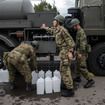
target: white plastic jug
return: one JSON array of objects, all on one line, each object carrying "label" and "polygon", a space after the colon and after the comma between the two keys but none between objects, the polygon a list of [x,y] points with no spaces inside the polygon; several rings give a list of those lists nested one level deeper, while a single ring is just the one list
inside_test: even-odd
[{"label": "white plastic jug", "polygon": [[44,80],[41,76],[37,81],[37,94],[39,95],[43,95],[44,93]]},{"label": "white plastic jug", "polygon": [[52,73],[49,69],[46,73],[46,77],[48,77],[52,78]]},{"label": "white plastic jug", "polygon": [[52,93],[52,79],[50,77],[46,77],[45,80],[45,90],[46,94],[51,93]]},{"label": "white plastic jug", "polygon": [[4,76],[3,80],[4,78],[3,82],[9,82],[9,74],[8,70],[4,70],[3,76]]},{"label": "white plastic jug", "polygon": [[34,71],[32,71],[31,75],[32,73],[32,84],[36,84],[38,77],[38,73],[37,73]]},{"label": "white plastic jug", "polygon": [[4,80],[4,70],[2,69],[0,69],[0,81],[3,82]]},{"label": "white plastic jug", "polygon": [[45,75],[44,77],[45,74],[43,70],[39,71],[39,72],[38,76],[39,74],[39,79],[41,76],[44,80]]},{"label": "white plastic jug", "polygon": [[61,78],[61,76],[59,71],[57,70],[56,70],[53,72],[53,76],[55,76],[59,78],[60,80]]},{"label": "white plastic jug", "polygon": [[53,91],[56,92],[60,92],[60,86],[61,88],[60,84],[61,85],[60,79],[58,77],[54,76],[52,79],[53,87]]}]

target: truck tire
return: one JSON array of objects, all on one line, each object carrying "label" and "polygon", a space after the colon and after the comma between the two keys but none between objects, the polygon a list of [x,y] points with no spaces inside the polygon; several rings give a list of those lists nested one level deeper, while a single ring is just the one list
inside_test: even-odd
[{"label": "truck tire", "polygon": [[88,63],[90,69],[95,75],[100,76],[105,76],[105,43],[100,43],[96,45],[92,48],[92,52],[89,54]]},{"label": "truck tire", "polygon": [[0,68],[4,67],[3,66],[3,52],[8,52],[9,51],[7,47],[1,44],[0,45]]}]

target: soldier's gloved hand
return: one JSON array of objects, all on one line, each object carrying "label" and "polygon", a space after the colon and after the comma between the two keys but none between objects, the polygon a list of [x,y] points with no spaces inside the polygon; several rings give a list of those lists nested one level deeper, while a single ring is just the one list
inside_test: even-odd
[{"label": "soldier's gloved hand", "polygon": [[36,73],[38,73],[38,70],[35,70]]},{"label": "soldier's gloved hand", "polygon": [[71,52],[68,53],[69,60],[72,60],[73,56]]}]

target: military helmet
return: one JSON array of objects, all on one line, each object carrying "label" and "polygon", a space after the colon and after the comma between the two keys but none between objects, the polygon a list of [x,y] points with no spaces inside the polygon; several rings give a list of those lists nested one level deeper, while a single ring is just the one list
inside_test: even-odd
[{"label": "military helmet", "polygon": [[33,46],[37,46],[35,47],[39,48],[39,44],[38,41],[32,41],[31,44]]},{"label": "military helmet", "polygon": [[80,22],[77,18],[73,18],[75,19],[72,19],[70,23],[70,27],[74,27],[72,26],[79,24]]},{"label": "military helmet", "polygon": [[63,16],[59,15],[58,15],[56,16],[55,16],[54,20],[56,20],[62,23],[64,23],[65,19]]}]

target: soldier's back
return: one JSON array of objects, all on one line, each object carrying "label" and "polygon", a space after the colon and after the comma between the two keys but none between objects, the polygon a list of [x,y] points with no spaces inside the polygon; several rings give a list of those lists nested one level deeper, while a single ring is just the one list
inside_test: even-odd
[{"label": "soldier's back", "polygon": [[22,43],[23,44],[21,44],[13,50],[16,51],[20,52],[19,53],[28,55],[30,52],[31,50],[32,52],[33,48],[31,45]]}]

